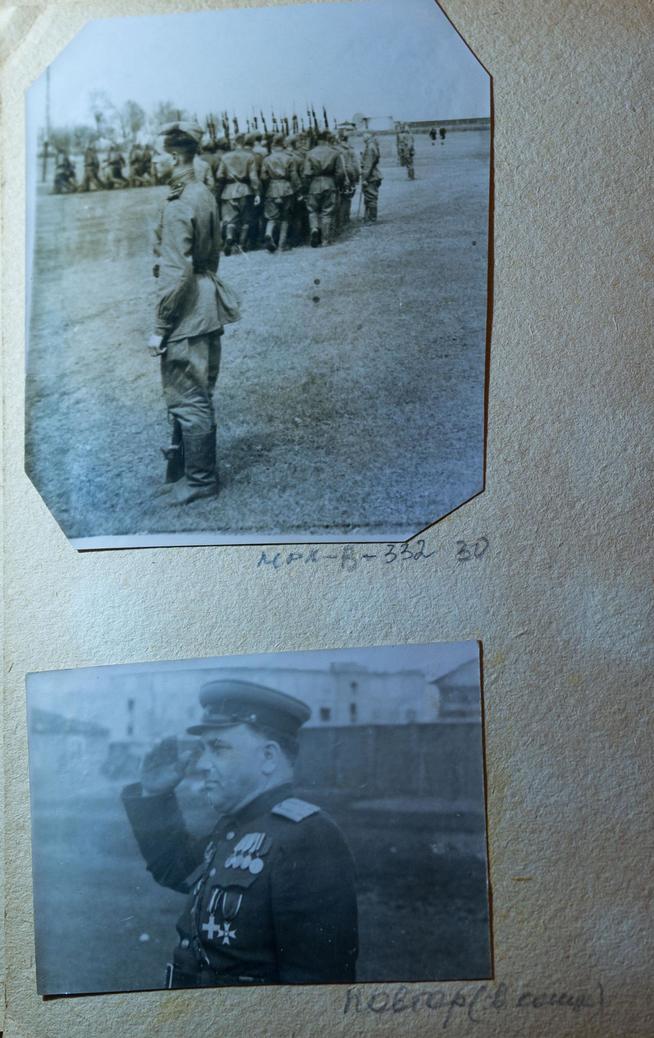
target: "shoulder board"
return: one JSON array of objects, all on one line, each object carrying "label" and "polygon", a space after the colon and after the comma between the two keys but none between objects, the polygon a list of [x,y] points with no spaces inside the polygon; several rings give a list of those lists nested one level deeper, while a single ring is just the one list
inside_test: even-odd
[{"label": "shoulder board", "polygon": [[300,822],[306,818],[320,811],[318,806],[297,798],[288,798],[276,804],[271,810],[271,813],[280,816],[284,817],[294,822]]}]

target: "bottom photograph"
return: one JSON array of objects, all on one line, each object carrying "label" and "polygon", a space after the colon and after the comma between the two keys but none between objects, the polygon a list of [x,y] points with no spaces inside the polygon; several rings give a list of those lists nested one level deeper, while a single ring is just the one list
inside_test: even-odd
[{"label": "bottom photograph", "polygon": [[484,790],[480,646],[472,641],[263,654],[34,673],[27,677],[27,691],[37,987],[41,995],[223,986],[378,983],[486,979],[492,975]]}]

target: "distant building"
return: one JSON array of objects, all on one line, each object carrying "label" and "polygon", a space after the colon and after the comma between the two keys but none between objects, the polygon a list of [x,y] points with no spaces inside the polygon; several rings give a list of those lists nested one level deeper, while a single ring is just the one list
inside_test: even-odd
[{"label": "distant building", "polygon": [[[420,723],[438,720],[438,691],[428,684],[422,671],[417,670],[377,673],[355,663],[335,663],[327,670],[284,668],[225,668],[206,676],[205,680],[212,678],[230,678],[267,685],[301,699],[313,710],[306,727]],[[169,702],[158,693],[127,698],[126,735],[141,738],[167,732],[177,717],[184,724],[196,722],[199,712],[196,696],[186,704],[183,711],[183,719],[179,717],[179,703]]]},{"label": "distant building", "polygon": [[437,682],[431,682],[438,687],[440,698],[440,714],[439,718],[441,722],[469,720],[479,722],[480,716],[480,679],[479,666],[477,660],[471,660],[459,666],[449,673],[438,678]]},{"label": "distant building", "polygon": [[355,113],[351,119],[359,133],[368,130],[379,132],[393,132],[395,125],[395,121],[392,115],[383,116],[367,115],[361,113]]}]

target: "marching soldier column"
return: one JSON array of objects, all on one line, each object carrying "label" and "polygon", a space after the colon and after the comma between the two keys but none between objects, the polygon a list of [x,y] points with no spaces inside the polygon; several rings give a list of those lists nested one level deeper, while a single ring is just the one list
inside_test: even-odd
[{"label": "marching soldier column", "polygon": [[[283,252],[306,243],[315,248],[330,245],[351,221],[352,201],[359,186],[364,207],[364,224],[376,222],[381,181],[379,144],[376,135],[367,129],[363,135],[363,150],[359,158],[349,139],[352,126],[330,127],[325,107],[321,127],[314,107],[307,107],[307,116],[278,117],[273,113],[269,123],[262,112],[247,119],[247,133],[241,132],[238,117],[208,115],[205,130],[193,123],[201,142],[193,161],[194,179],[212,190],[218,207],[223,252],[227,256],[263,246],[271,253]],[[84,173],[78,184],[74,163],[63,148],[57,154],[53,192],[64,194],[169,183],[175,176],[175,168],[165,154],[135,139],[126,156],[114,142],[109,146],[102,161],[96,143],[88,143],[83,157]],[[396,137],[398,159],[414,180],[414,139],[406,123],[399,125]]]}]

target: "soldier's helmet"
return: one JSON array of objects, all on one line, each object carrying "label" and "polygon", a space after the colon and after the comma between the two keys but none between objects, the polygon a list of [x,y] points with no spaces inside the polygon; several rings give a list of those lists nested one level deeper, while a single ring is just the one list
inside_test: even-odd
[{"label": "soldier's helmet", "polygon": [[303,724],[311,717],[311,711],[306,703],[287,694],[262,685],[233,679],[218,679],[204,684],[200,691],[200,703],[203,708],[203,715],[200,723],[190,726],[187,730],[188,734],[199,736],[214,730],[245,724],[272,736],[287,740],[294,740]]},{"label": "soldier's helmet", "polygon": [[275,134],[272,141],[272,146],[280,148],[284,146],[285,139],[283,134]]},{"label": "soldier's helmet", "polygon": [[252,147],[256,144],[257,140],[257,135],[253,132],[246,134],[244,144],[248,147]]},{"label": "soldier's helmet", "polygon": [[246,134],[240,133],[235,136],[234,142],[236,147],[243,147],[246,141]]}]

